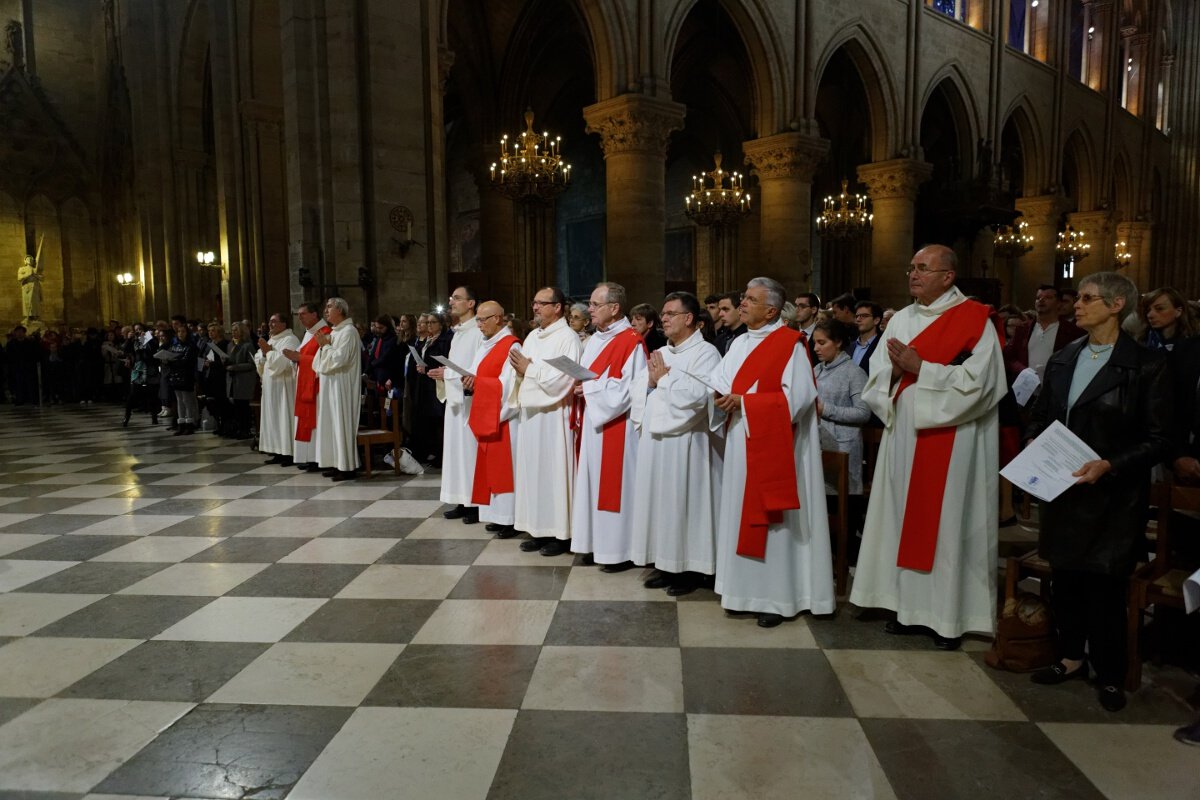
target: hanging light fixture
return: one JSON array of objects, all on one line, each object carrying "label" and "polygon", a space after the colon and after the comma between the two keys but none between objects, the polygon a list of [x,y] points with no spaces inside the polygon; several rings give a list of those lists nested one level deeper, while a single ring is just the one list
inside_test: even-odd
[{"label": "hanging light fixture", "polygon": [[873,215],[869,209],[869,201],[866,195],[848,193],[848,181],[844,178],[841,182],[841,193],[836,196],[827,196],[824,200],[823,212],[816,218],[818,236],[829,239],[853,239],[863,236],[871,230],[873,222]]},{"label": "hanging light fixture", "polygon": [[520,201],[549,201],[566,189],[570,180],[571,166],[563,160],[561,152],[562,141],[561,136],[551,137],[549,132],[537,133],[533,128],[534,113],[530,108],[525,113],[526,130],[510,142],[509,134],[504,134],[500,141],[500,156],[498,161],[492,163],[490,170],[492,186],[512,199]]},{"label": "hanging light fixture", "polygon": [[127,272],[116,274],[116,281],[120,287],[135,287],[140,285],[140,283],[131,272]]},{"label": "hanging light fixture", "polygon": [[1115,268],[1120,269],[1128,267],[1132,262],[1133,256],[1129,249],[1126,241],[1122,240],[1115,243],[1114,248],[1114,264]]},{"label": "hanging light fixture", "polygon": [[1090,243],[1085,242],[1085,232],[1076,230],[1068,223],[1065,230],[1058,233],[1058,242],[1056,246],[1056,256],[1059,263],[1063,268],[1062,278],[1074,278],[1074,267],[1076,263],[1089,255],[1090,249]]},{"label": "hanging light fixture", "polygon": [[715,167],[712,171],[693,176],[692,192],[685,197],[685,214],[696,224],[704,226],[736,226],[751,209],[751,197],[743,188],[743,175],[738,172],[727,172],[722,169],[723,155],[718,151],[714,156]]},{"label": "hanging light fixture", "polygon": [[1020,220],[1011,225],[1001,225],[997,227],[994,239],[994,252],[997,257],[1010,258],[1019,258],[1033,249],[1034,237],[1027,232],[1028,225],[1024,220]]}]

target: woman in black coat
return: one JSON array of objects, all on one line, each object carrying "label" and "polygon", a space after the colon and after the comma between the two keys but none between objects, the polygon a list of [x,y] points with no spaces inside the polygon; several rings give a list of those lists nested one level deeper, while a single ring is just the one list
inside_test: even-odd
[{"label": "woman in black coat", "polygon": [[1139,558],[1146,554],[1145,532],[1151,469],[1172,454],[1172,385],[1164,353],[1147,350],[1121,331],[1120,322],[1136,309],[1138,294],[1133,282],[1117,273],[1105,272],[1084,277],[1075,305],[1076,321],[1089,335],[1064,347],[1049,360],[1027,438],[1032,440],[1057,419],[1101,456],[1074,473],[1079,481],[1053,501],[1042,505],[1039,553],[1052,567],[1052,608],[1059,636],[1060,662],[1032,675],[1034,683],[1051,684],[1088,676],[1085,644],[1096,676],[1099,702],[1109,712],[1124,708],[1126,598],[1128,579]]},{"label": "woman in black coat", "polygon": [[416,413],[414,418],[413,453],[422,462],[440,469],[442,457],[445,404],[436,396],[436,381],[426,375],[426,370],[442,366],[432,359],[434,355],[448,357],[454,332],[447,326],[445,317],[439,313],[429,313],[426,318],[426,332],[427,340],[422,355],[428,369],[418,368],[419,376],[416,381]]}]

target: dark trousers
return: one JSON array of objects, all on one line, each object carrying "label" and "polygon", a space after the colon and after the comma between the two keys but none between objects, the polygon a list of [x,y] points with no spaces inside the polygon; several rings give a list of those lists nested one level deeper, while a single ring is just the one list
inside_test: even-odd
[{"label": "dark trousers", "polygon": [[439,416],[416,417],[416,429],[413,433],[411,449],[415,457],[423,462],[428,461],[440,467],[442,461],[444,418]]},{"label": "dark trousers", "polygon": [[233,423],[231,427],[231,432],[238,438],[248,438],[250,434],[251,420],[250,422],[251,402],[249,399],[243,400],[232,400],[232,417]]},{"label": "dark trousers", "polygon": [[1086,646],[1089,658],[1100,685],[1123,686],[1126,672],[1126,623],[1128,576],[1099,574],[1055,569],[1052,573],[1051,605],[1059,638],[1058,648],[1061,659],[1083,660]]}]

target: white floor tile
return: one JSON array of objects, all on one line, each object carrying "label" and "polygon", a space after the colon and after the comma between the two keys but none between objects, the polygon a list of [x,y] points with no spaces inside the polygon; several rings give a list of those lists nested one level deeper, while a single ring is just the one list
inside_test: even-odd
[{"label": "white floor tile", "polygon": [[287,598],[221,597],[172,626],[154,638],[158,640],[181,640],[276,643],[324,604],[326,599]]}]

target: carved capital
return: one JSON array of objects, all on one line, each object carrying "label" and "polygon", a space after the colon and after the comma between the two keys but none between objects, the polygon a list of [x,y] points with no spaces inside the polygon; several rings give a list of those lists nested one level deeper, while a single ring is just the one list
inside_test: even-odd
[{"label": "carved capital", "polygon": [[1126,242],[1129,249],[1134,252],[1140,249],[1145,238],[1150,235],[1153,226],[1151,222],[1145,221],[1126,221],[1119,223],[1116,227],[1116,235],[1118,239]]},{"label": "carved capital", "polygon": [[606,100],[583,109],[587,133],[595,133],[601,137],[601,146],[606,158],[612,154],[640,153],[665,159],[670,132],[682,128],[686,109],[682,104],[635,94],[625,94]]},{"label": "carved capital", "polygon": [[1075,229],[1084,233],[1088,239],[1094,242],[1103,241],[1113,230],[1114,215],[1112,211],[1096,210],[1098,211],[1078,212],[1068,214],[1068,222]]},{"label": "carved capital", "polygon": [[873,200],[900,198],[915,202],[920,185],[932,175],[933,166],[927,162],[910,159],[896,159],[887,161],[860,165],[857,169],[857,178],[867,186],[869,197]]},{"label": "carved capital", "polygon": [[1062,195],[1054,194],[1019,198],[1015,202],[1016,209],[1020,212],[1026,223],[1033,227],[1048,226],[1057,228],[1061,216],[1071,205]]},{"label": "carved capital", "polygon": [[752,165],[760,180],[767,180],[789,178],[811,183],[813,174],[828,153],[830,145],[829,141],[818,137],[812,137],[793,132],[789,132],[742,143],[746,163]]}]

